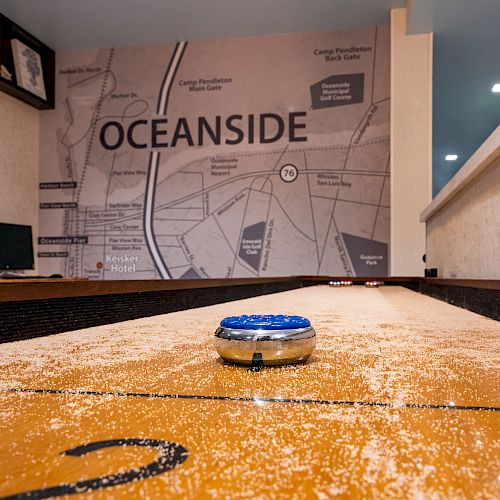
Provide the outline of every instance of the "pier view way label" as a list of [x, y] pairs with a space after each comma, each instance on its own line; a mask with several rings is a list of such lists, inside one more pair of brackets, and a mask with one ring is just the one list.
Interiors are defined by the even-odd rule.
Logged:
[[389, 28], [382, 27], [339, 32], [283, 35], [141, 47], [63, 52], [58, 57], [56, 110], [41, 115], [41, 142], [39, 253], [40, 273], [106, 279], [157, 279], [254, 277], [302, 275], [383, 275], [387, 272], [390, 216], [389, 127], [390, 113]]

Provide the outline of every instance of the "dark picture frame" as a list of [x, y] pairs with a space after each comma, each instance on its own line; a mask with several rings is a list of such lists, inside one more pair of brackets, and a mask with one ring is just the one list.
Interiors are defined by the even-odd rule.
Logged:
[[[38, 109], [54, 109], [55, 103], [55, 52], [50, 48], [4, 15], [0, 14], [0, 90]], [[29, 86], [25, 83], [26, 75], [20, 76], [19, 57], [17, 67], [16, 66], [13, 49], [16, 46], [24, 49], [31, 54], [34, 65], [34, 80], [38, 89], [38, 94], [28, 90]], [[41, 97], [45, 94], [45, 98]]]

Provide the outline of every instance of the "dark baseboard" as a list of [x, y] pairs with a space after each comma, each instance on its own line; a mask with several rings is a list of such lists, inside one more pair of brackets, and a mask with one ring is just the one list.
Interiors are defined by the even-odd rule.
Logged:
[[[0, 295], [0, 343], [45, 336], [59, 333], [211, 305], [304, 287], [327, 283], [336, 278], [300, 276], [287, 278], [217, 280], [186, 283], [176, 280], [169, 282], [110, 282], [98, 283], [85, 281], [64, 283], [55, 282], [45, 283], [36, 281], [32, 283], [3, 285], [3, 301]], [[468, 281], [415, 278], [385, 278], [386, 286], [402, 286], [496, 320], [500, 320], [500, 282], [488, 281]], [[351, 278], [355, 284], [361, 285], [367, 278]]]
[[297, 279], [284, 282], [268, 282], [251, 284], [175, 290], [166, 290], [117, 294], [59, 298], [8, 302], [0, 302], [0, 343], [9, 342], [44, 336], [91, 327], [200, 307], [284, 291], [302, 287], [302, 281]]
[[420, 292], [424, 294], [451, 304], [499, 321], [500, 321], [500, 290], [492, 288], [481, 288], [448, 284], [433, 283], [431, 280], [422, 280], [420, 284]]

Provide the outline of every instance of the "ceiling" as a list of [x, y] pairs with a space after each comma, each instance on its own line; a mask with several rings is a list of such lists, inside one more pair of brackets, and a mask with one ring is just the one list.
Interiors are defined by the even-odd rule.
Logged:
[[[409, 5], [408, 34], [434, 32], [433, 131], [433, 190], [434, 196], [456, 172], [500, 122], [500, 95], [489, 92], [494, 82], [500, 82], [500, 60], [498, 49], [500, 45], [500, 0], [365, 0], [0, 0], [0, 11], [57, 51], [90, 48], [149, 45], [184, 40], [212, 39], [293, 32], [330, 31], [389, 24], [389, 9]], [[444, 160], [445, 154], [458, 154], [458, 160], [450, 163]]]
[[0, 12], [19, 24], [55, 50], [148, 45], [185, 40], [208, 39], [293, 32], [310, 32], [340, 30], [384, 24], [389, 24], [389, 12], [391, 8], [404, 6], [407, 0], [0, 0]]
[[[500, 81], [500, 0], [413, 0], [410, 4], [410, 14], [408, 26], [408, 33], [434, 32], [433, 73], [433, 192], [435, 196], [467, 160], [477, 148], [492, 132], [500, 122], [500, 94], [491, 93], [492, 84]], [[458, 154], [458, 159], [450, 163], [443, 158], [448, 154]]]

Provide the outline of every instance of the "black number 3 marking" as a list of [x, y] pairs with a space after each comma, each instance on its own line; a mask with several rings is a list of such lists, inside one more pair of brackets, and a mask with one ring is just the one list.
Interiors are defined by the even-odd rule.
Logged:
[[188, 451], [182, 446], [178, 444], [160, 440], [148, 439], [118, 439], [90, 443], [61, 452], [61, 455], [80, 457], [97, 450], [110, 447], [121, 446], [139, 446], [155, 448], [159, 454], [157, 460], [146, 465], [123, 473], [113, 474], [93, 479], [84, 480], [74, 483], [65, 483], [52, 487], [24, 492], [3, 498], [4, 500], [11, 499], [39, 499], [86, 492], [93, 490], [115, 486], [137, 480], [141, 480], [167, 472], [185, 461], [188, 456]]

